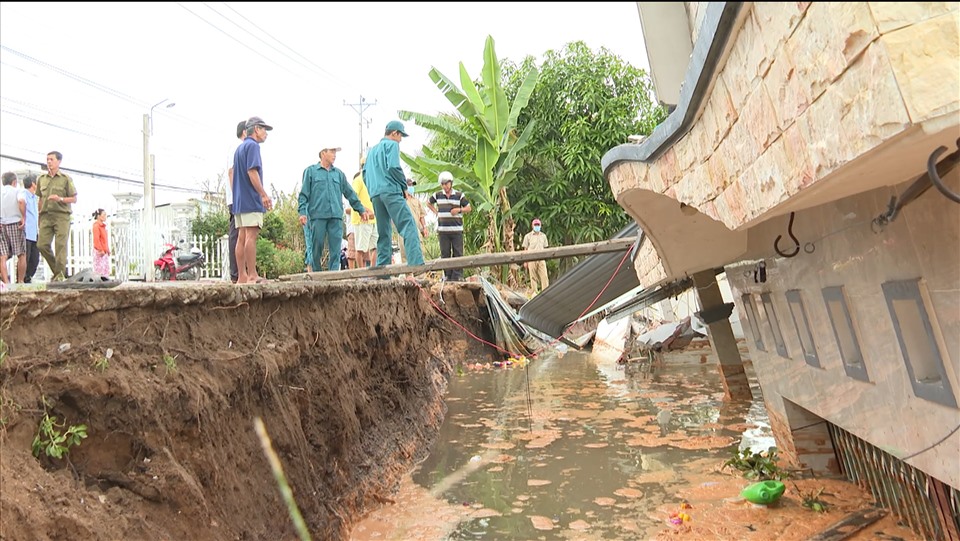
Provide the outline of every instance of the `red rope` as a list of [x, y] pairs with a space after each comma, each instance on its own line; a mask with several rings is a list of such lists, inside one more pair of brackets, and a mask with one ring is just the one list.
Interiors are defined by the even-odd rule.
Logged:
[[490, 346], [502, 352], [515, 357], [519, 357], [519, 355], [504, 349], [497, 345], [487, 341], [477, 336], [471, 332], [465, 327], [458, 322], [435, 303], [431, 295], [427, 293], [421, 285], [417, 281], [413, 281], [421, 291], [425, 297], [438, 312], [453, 323], [471, 337], [480, 342]]
[[[471, 337], [480, 342], [494, 348], [515, 358], [519, 358], [521, 355], [515, 353], [504, 349], [473, 334], [465, 327], [458, 322], [435, 303], [432, 297], [417, 281], [413, 281], [433, 307], [443, 316], [449, 320]], [[589, 312], [608, 288], [630, 254], [630, 250], [626, 250], [623, 257], [615, 270], [604, 286], [591, 303], [575, 320], [579, 319]], [[534, 358], [544, 351], [560, 341], [559, 340], [569, 332], [569, 328], [558, 337], [532, 353], [529, 357]]]

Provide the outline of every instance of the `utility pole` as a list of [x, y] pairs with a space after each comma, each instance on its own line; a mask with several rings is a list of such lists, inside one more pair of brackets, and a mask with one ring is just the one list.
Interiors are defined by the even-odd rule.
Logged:
[[361, 94], [359, 103], [347, 103], [344, 99], [344, 105], [350, 106], [359, 114], [359, 146], [358, 165], [362, 160], [364, 151], [363, 140], [364, 114], [365, 110], [371, 106], [376, 105], [376, 101], [372, 102], [367, 102]]
[[[152, 116], [154, 108], [169, 101], [169, 99], [165, 99], [151, 107], [148, 113], [143, 115], [143, 120], [144, 200], [143, 225], [143, 249], [142, 260], [145, 282], [154, 282], [154, 271], [152, 262], [154, 254], [153, 248], [155, 209], [155, 198], [154, 181], [155, 177], [154, 162], [154, 157], [150, 152], [150, 137], [153, 131]], [[166, 109], [177, 105], [172, 102], [167, 104]]]

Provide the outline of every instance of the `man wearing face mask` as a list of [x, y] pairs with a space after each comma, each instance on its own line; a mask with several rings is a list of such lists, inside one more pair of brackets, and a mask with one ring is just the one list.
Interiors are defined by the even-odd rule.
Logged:
[[[544, 260], [528, 262], [525, 265], [530, 276], [531, 286], [536, 294], [549, 286], [549, 281], [545, 261]], [[537, 250], [546, 249], [548, 246], [547, 236], [541, 232], [541, 222], [539, 218], [532, 220], [532, 226], [533, 230], [524, 236], [522, 242], [522, 248], [525, 250]]]
[[[428, 234], [425, 222], [425, 211], [422, 202], [415, 195], [415, 187], [417, 182], [410, 178], [406, 178], [407, 187], [407, 191], [405, 195], [407, 205], [410, 209], [412, 215], [422, 244], [424, 239]], [[399, 244], [402, 261], [406, 265], [406, 260], [403, 240], [401, 236]]]

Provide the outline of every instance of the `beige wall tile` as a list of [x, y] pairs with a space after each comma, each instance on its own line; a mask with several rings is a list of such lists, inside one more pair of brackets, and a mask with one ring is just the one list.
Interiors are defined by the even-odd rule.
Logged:
[[869, 2], [869, 6], [879, 31], [882, 34], [908, 26], [948, 13], [957, 11], [960, 3], [954, 2]]
[[915, 123], [960, 110], [960, 31], [960, 10], [924, 21], [884, 35], [880, 40], [885, 48], [911, 120]]

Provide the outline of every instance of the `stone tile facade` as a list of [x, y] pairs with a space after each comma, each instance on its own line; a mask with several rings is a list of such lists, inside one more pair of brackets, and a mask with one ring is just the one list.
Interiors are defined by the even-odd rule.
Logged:
[[[636, 189], [667, 195], [694, 207], [732, 230], [746, 229], [777, 214], [778, 206], [805, 192], [824, 193], [839, 189], [831, 184], [832, 174], [885, 144], [891, 144], [915, 126], [930, 132], [960, 124], [960, 38], [960, 11], [957, 3], [881, 3], [865, 2], [819, 3], [790, 2], [786, 3], [752, 3], [702, 111], [692, 129], [658, 159], [650, 163], [622, 162], [607, 172], [616, 198]], [[691, 24], [702, 22], [705, 3], [688, 3]], [[654, 277], [641, 277], [641, 283], [656, 284]], [[890, 185], [904, 179], [887, 179]]]

